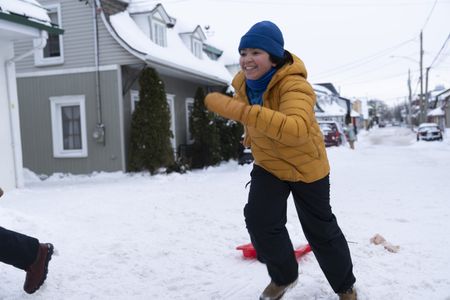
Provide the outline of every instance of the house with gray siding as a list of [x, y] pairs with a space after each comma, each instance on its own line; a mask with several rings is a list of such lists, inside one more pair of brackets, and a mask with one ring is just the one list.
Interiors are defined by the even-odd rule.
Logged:
[[[192, 143], [189, 133], [189, 115], [196, 89], [202, 86], [206, 91], [223, 90], [231, 83], [231, 75], [221, 61], [217, 60], [221, 53], [219, 49], [210, 46], [202, 28], [197, 25], [189, 26], [168, 13], [161, 4], [141, 1], [99, 0], [78, 1], [70, 0], [40, 0], [41, 4], [47, 8], [52, 22], [64, 28], [65, 35], [50, 35], [46, 48], [16, 63], [23, 160], [23, 166], [38, 174], [66, 173], [85, 174], [97, 171], [126, 171], [131, 117], [136, 103], [139, 99], [139, 77], [142, 70], [147, 67], [155, 68], [164, 83], [172, 120], [171, 127], [173, 134], [172, 145], [176, 153], [181, 145]], [[23, 53], [33, 46], [31, 41], [18, 41], [13, 45], [17, 54]], [[196, 20], [187, 20], [194, 24]]]

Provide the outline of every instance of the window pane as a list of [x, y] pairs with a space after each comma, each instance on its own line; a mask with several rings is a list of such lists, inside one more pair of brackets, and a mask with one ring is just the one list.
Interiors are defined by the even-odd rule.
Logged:
[[164, 25], [155, 22], [153, 25], [153, 30], [154, 42], [159, 45], [164, 47], [166, 46], [165, 37], [165, 29]]
[[64, 150], [80, 149], [82, 148], [81, 135], [80, 106], [76, 105], [74, 106], [63, 106], [61, 109], [62, 122], [63, 132], [63, 146]]
[[202, 58], [202, 43], [196, 40], [194, 40], [193, 43], [193, 52], [196, 57], [201, 58]]
[[[60, 44], [59, 35], [55, 34], [49, 34], [47, 41], [46, 47], [43, 50], [43, 52], [44, 58], [53, 57], [57, 57], [61, 56], [60, 49]], [[58, 17], [57, 12], [53, 11], [55, 12], [49, 12], [48, 14], [52, 23], [58, 25]]]
[[49, 34], [49, 35], [46, 46], [43, 51], [44, 55], [44, 58], [53, 57], [58, 57], [61, 55], [60, 50], [59, 36], [54, 34]]

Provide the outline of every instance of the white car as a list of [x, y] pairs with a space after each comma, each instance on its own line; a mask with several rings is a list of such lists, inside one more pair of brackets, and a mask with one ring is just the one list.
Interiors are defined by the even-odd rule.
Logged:
[[423, 140], [428, 141], [432, 141], [437, 140], [442, 141], [443, 139], [443, 135], [442, 131], [437, 124], [433, 123], [424, 123], [420, 124], [417, 130], [417, 141]]

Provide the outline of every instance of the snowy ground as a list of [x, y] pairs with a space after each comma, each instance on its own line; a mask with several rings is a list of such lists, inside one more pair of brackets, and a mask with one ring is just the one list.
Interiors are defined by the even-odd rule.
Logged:
[[[0, 263], [0, 299], [256, 299], [269, 280], [264, 265], [252, 260], [244, 260], [235, 247], [248, 241], [242, 213], [248, 191], [244, 187], [249, 180], [250, 166], [238, 166], [235, 161], [220, 166], [182, 175], [154, 176], [143, 174], [102, 173], [89, 176], [69, 176], [55, 175], [42, 182], [28, 173], [26, 188], [7, 192], [0, 200], [0, 226], [28, 234], [53, 243], [59, 252], [51, 261], [47, 283], [35, 294], [30, 296], [21, 291], [25, 272]], [[346, 147], [328, 148], [332, 171], [332, 205], [342, 229], [347, 236], [354, 263], [359, 299], [450, 300], [450, 286], [450, 136], [443, 142], [415, 142], [415, 137], [407, 128], [389, 127], [360, 133], [355, 152]], [[300, 260], [300, 278], [297, 287], [288, 294], [285, 299], [337, 299], [320, 270], [312, 253]], [[305, 243], [293, 206], [290, 201], [288, 227], [295, 246]], [[393, 244], [401, 246], [399, 253], [390, 253], [381, 246], [372, 245], [368, 240], [378, 232]]]

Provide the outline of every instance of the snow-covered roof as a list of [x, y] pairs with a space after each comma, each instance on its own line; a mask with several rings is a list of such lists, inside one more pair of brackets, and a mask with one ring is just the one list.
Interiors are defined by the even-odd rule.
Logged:
[[143, 32], [130, 15], [128, 11], [124, 11], [110, 16], [110, 21], [112, 26], [118, 37], [134, 50], [137, 51], [137, 55], [144, 60], [151, 61], [188, 72], [226, 84], [230, 83], [232, 78], [223, 63], [210, 59], [206, 54], [201, 58], [196, 57], [187, 47], [180, 38], [180, 32], [186, 32], [185, 28], [179, 28], [179, 25], [172, 28], [167, 28], [167, 47], [163, 47], [155, 43]]
[[434, 109], [429, 112], [428, 112], [427, 116], [444, 116], [445, 114], [444, 109], [443, 111], [442, 107], [438, 107]]
[[[52, 24], [46, 9], [41, 6], [36, 0], [0, 0], [0, 35], [7, 33], [3, 28], [11, 29], [10, 24], [14, 23], [19, 26], [24, 26], [27, 28], [32, 28], [49, 32], [55, 34], [62, 34], [63, 30], [56, 25]], [[14, 38], [18, 38], [20, 36], [15, 36]]]
[[323, 86], [315, 84], [312, 84], [313, 88], [316, 92], [320, 92], [328, 95], [333, 95], [332, 91], [331, 91], [327, 88]]
[[320, 108], [325, 112], [316, 112], [316, 115], [319, 116], [345, 116], [346, 114], [346, 110], [341, 106], [335, 102], [327, 103], [329, 102], [320, 102], [319, 104]]
[[23, 16], [42, 22], [50, 26], [50, 19], [45, 8], [42, 7], [37, 1], [33, 0], [0, 0], [0, 11], [6, 13], [13, 13], [18, 15]]
[[317, 84], [312, 84], [313, 88], [317, 96], [317, 103], [319, 107], [324, 111], [322, 112], [316, 112], [316, 116], [345, 116], [347, 111], [346, 109], [337, 103], [337, 99], [336, 95], [332, 93], [332, 91], [325, 87]]

